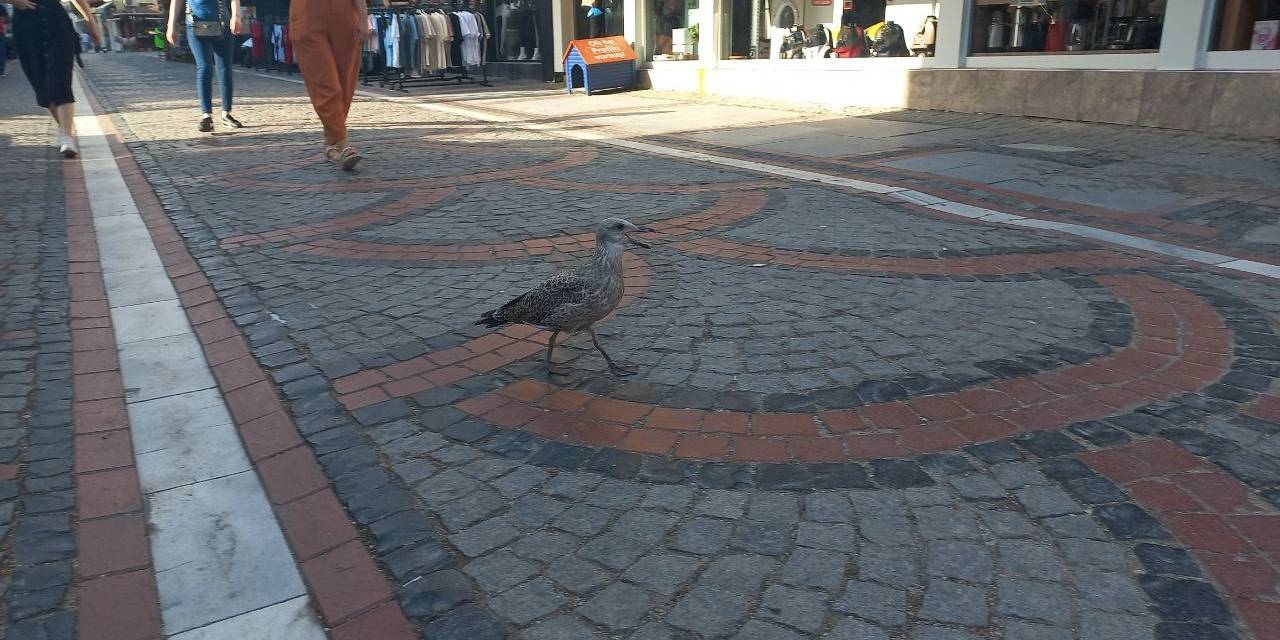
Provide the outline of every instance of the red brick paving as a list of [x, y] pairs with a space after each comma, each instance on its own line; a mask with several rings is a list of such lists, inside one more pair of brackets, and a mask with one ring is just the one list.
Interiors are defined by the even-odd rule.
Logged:
[[1083, 453], [1079, 456], [1085, 463], [1123, 488], [1167, 527], [1218, 584], [1222, 593], [1241, 615], [1257, 640], [1280, 640], [1280, 553], [1280, 510], [1253, 495], [1251, 489], [1231, 475], [1165, 440], [1148, 440], [1110, 449]]
[[[681, 438], [671, 454], [680, 458], [744, 460], [757, 462], [851, 460], [909, 455], [941, 450], [1123, 413], [1148, 403], [1204, 388], [1224, 373], [1231, 344], [1228, 332], [1209, 330], [1221, 324], [1211, 306], [1185, 288], [1142, 274], [1098, 278], [1134, 310], [1134, 344], [1080, 365], [956, 392], [818, 413], [761, 413], [681, 411], [564, 390], [533, 380], [522, 380], [502, 390], [457, 403], [457, 408], [506, 429], [524, 429], [553, 438], [600, 446], [602, 441], [615, 442], [618, 425], [631, 429], [613, 447], [654, 454], [664, 441], [637, 435], [648, 431], [722, 433], [729, 436], [726, 449], [720, 440]], [[1151, 338], [1147, 332], [1165, 334], [1196, 337], [1197, 352], [1224, 355], [1218, 367], [1185, 362], [1182, 356], [1190, 351], [1175, 340], [1172, 354], [1147, 351], [1137, 345]], [[1169, 469], [1198, 462], [1175, 447], [1163, 462]], [[1144, 468], [1124, 459], [1120, 473], [1140, 473]], [[368, 371], [338, 381], [371, 380]], [[780, 444], [760, 438], [780, 437]], [[791, 438], [800, 444], [787, 447]]]

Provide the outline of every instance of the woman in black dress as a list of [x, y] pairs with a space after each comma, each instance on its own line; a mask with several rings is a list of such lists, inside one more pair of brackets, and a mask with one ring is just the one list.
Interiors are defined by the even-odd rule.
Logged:
[[[21, 66], [36, 95], [38, 104], [48, 109], [59, 128], [58, 146], [62, 155], [69, 159], [79, 154], [75, 136], [74, 111], [74, 98], [71, 87], [73, 60], [79, 49], [79, 39], [69, 16], [58, 0], [10, 0], [15, 8], [12, 26], [14, 42]], [[85, 21], [85, 26], [94, 44], [99, 45], [100, 39], [96, 22], [86, 0], [71, 0]]]

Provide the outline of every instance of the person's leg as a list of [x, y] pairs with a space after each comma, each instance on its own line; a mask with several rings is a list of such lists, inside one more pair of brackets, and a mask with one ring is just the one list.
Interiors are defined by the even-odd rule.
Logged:
[[8, 54], [8, 41], [6, 36], [2, 33], [0, 33], [0, 75], [5, 75], [6, 71]]
[[355, 39], [354, 32], [357, 16], [352, 2], [341, 0], [330, 0], [346, 7], [344, 11], [341, 5], [334, 9], [329, 32], [329, 39], [342, 92], [341, 116], [345, 131], [345, 126], [353, 99], [359, 75], [361, 42]]
[[223, 38], [213, 41], [211, 48], [216, 61], [216, 65], [221, 93], [222, 109], [225, 115], [232, 112], [233, 82], [232, 58], [234, 51], [234, 38], [229, 34]]
[[295, 59], [302, 73], [304, 83], [314, 109], [323, 124], [325, 144], [331, 146], [346, 140], [345, 122], [342, 117], [342, 87], [332, 49], [328, 38], [326, 3], [315, 0], [293, 0], [290, 10], [290, 33]]
[[73, 140], [77, 134], [74, 117], [74, 103], [63, 103], [49, 109], [55, 114], [54, 117], [64, 135]]
[[193, 30], [188, 25], [187, 29], [188, 43], [195, 60], [196, 72], [196, 87], [202, 116], [207, 117], [212, 115], [212, 98], [213, 48], [206, 39], [196, 37]]

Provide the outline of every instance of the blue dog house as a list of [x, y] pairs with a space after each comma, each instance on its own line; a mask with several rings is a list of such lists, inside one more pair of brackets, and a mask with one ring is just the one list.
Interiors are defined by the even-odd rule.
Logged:
[[594, 91], [633, 87], [635, 83], [635, 72], [636, 54], [621, 35], [611, 37], [583, 39], [571, 41], [563, 57], [565, 80], [568, 93], [572, 94], [574, 88], [583, 88], [588, 96]]

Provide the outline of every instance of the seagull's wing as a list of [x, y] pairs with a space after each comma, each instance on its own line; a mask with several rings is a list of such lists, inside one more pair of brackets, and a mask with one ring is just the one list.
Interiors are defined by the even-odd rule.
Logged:
[[572, 318], [589, 304], [595, 288], [589, 280], [571, 271], [563, 271], [555, 274], [534, 288], [504, 305], [494, 313], [494, 317], [508, 323], [523, 323], [541, 327], [558, 328], [565, 319]]

